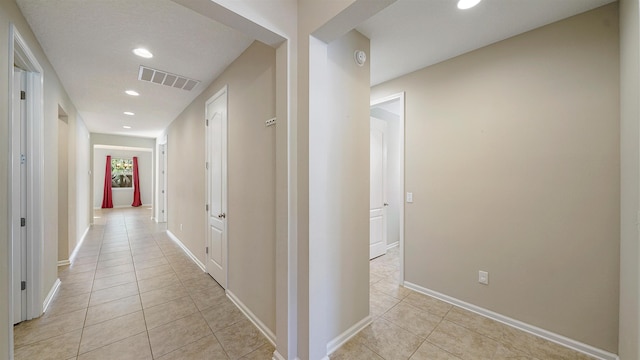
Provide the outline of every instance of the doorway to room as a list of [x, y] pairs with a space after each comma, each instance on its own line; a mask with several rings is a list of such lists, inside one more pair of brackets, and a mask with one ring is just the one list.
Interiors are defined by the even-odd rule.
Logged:
[[58, 260], [58, 265], [68, 265], [70, 252], [69, 243], [69, 160], [68, 131], [69, 127], [68, 120], [68, 116], [62, 108], [58, 104]]
[[158, 223], [166, 223], [167, 221], [167, 155], [168, 157], [167, 150], [168, 152], [167, 143], [159, 145], [158, 154], [159, 159], [158, 160], [158, 204], [157, 217], [156, 219]]
[[397, 248], [394, 252], [394, 265], [398, 271], [398, 275], [395, 280], [401, 283], [404, 278], [402, 271], [403, 249], [404, 186], [404, 92], [384, 98], [371, 101], [370, 114], [371, 127], [370, 132], [370, 255], [370, 260], [386, 254], [388, 250]]

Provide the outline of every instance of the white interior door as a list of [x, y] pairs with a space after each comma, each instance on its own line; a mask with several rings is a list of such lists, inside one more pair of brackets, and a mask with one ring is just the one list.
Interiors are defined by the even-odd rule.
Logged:
[[378, 119], [372, 117], [370, 131], [370, 259], [380, 256], [386, 253], [387, 245], [387, 223], [386, 218], [387, 196], [387, 181], [386, 177], [387, 171], [387, 124], [385, 121]]
[[27, 228], [21, 219], [26, 219], [27, 201], [27, 176], [26, 157], [27, 153], [26, 134], [27, 129], [26, 122], [26, 103], [20, 94], [26, 89], [26, 72], [14, 67], [14, 94], [12, 94], [13, 107], [12, 122], [12, 157], [11, 161], [12, 171], [12, 202], [11, 210], [13, 213], [12, 220], [12, 263], [13, 323], [18, 323], [27, 319], [27, 296], [25, 287], [27, 262], [26, 255]]
[[158, 205], [159, 206], [158, 213], [158, 222], [163, 223], [167, 221], [166, 207], [167, 203], [167, 182], [166, 180], [167, 176], [166, 172], [167, 156], [167, 148], [166, 144], [160, 144], [159, 147], [160, 158], [159, 161], [159, 189], [160, 195]]
[[226, 230], [227, 194], [227, 94], [226, 87], [207, 101], [206, 105], [207, 161], [206, 167], [207, 171], [207, 246], [206, 250], [207, 254], [206, 270], [225, 290], [227, 285], [227, 234]]

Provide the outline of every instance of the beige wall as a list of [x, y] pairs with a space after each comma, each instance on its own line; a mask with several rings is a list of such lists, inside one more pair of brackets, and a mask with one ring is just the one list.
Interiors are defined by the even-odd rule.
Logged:
[[[617, 353], [620, 195], [618, 41], [618, 7], [612, 4], [524, 34], [430, 67], [375, 87], [372, 92], [373, 99], [406, 90], [406, 191], [413, 192], [414, 203], [405, 205], [405, 280], [608, 351]], [[490, 286], [484, 286], [477, 283], [478, 269], [490, 272]]]
[[265, 128], [265, 121], [275, 116], [275, 49], [256, 41], [226, 69], [168, 128], [167, 141], [170, 145], [168, 153], [168, 228], [205, 264], [205, 167], [205, 102], [225, 85], [228, 85], [228, 245], [228, 288], [268, 327], [275, 332], [275, 127]]
[[[312, 56], [319, 56], [312, 60], [311, 85], [320, 91], [311, 91], [309, 136], [309, 271], [310, 297], [309, 301], [311, 354], [309, 359], [319, 359], [327, 355], [327, 343], [336, 338], [369, 315], [369, 139], [369, 84], [370, 72], [369, 61], [362, 68], [355, 63], [353, 55], [356, 50], [362, 50], [369, 54], [369, 39], [355, 30], [326, 45], [326, 57], [312, 51]], [[315, 46], [325, 47], [324, 43], [316, 40]], [[326, 61], [324, 67], [314, 61]]]
[[619, 353], [621, 360], [640, 359], [640, 246], [638, 228], [638, 212], [640, 208], [640, 56], [640, 27], [639, 22], [640, 12], [638, 0], [620, 0], [620, 39], [621, 51], [620, 55], [621, 129], [621, 213], [620, 280]]
[[[9, 24], [13, 22], [44, 70], [44, 117], [43, 122], [44, 144], [44, 202], [43, 206], [44, 218], [43, 274], [42, 285], [42, 299], [37, 300], [41, 303], [49, 292], [57, 277], [58, 229], [58, 199], [57, 195], [58, 179], [57, 161], [58, 157], [58, 106], [62, 107], [68, 115], [69, 131], [69, 138], [75, 138], [83, 129], [84, 125], [33, 34], [14, 1], [1, 1], [0, 6], [0, 35], [0, 70], [0, 99], [10, 99], [7, 93], [8, 85], [9, 54]], [[8, 260], [6, 256], [8, 248], [7, 219], [7, 207], [3, 205], [0, 209], [0, 229], [5, 229], [0, 236], [0, 275], [0, 293], [8, 295], [7, 272]], [[9, 349], [7, 342], [8, 306], [6, 296], [1, 296], [0, 301], [0, 335], [0, 357], [5, 357], [5, 351]], [[8, 149], [8, 102], [4, 100], [0, 104], [0, 148]], [[89, 208], [70, 210], [70, 236], [74, 236], [78, 228], [84, 229], [88, 226], [86, 214], [81, 213]], [[7, 156], [0, 156], [0, 180], [3, 185], [0, 188], [0, 203], [7, 204]], [[83, 181], [83, 177], [77, 171], [75, 164], [70, 169], [69, 180], [73, 184]], [[70, 154], [75, 158], [78, 153], [85, 150], [80, 144], [70, 143]], [[78, 194], [77, 197], [85, 197], [89, 194]]]

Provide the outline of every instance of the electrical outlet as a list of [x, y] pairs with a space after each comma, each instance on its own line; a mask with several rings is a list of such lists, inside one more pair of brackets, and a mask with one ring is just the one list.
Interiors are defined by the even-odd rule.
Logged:
[[406, 195], [406, 199], [407, 203], [413, 203], [413, 194], [411, 192], [407, 192]]
[[276, 118], [271, 118], [273, 119], [266, 120], [265, 123], [265, 127], [268, 127], [276, 124]]
[[489, 276], [488, 272], [484, 271], [479, 271], [478, 276], [478, 282], [482, 284], [487, 285], [489, 284]]

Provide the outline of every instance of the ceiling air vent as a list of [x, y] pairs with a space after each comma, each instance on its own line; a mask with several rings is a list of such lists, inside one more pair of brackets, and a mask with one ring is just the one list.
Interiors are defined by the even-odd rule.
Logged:
[[168, 86], [185, 90], [190, 91], [198, 85], [200, 81], [192, 79], [186, 77], [147, 67], [140, 65], [138, 79], [142, 81], [146, 81], [156, 83], [156, 84]]

